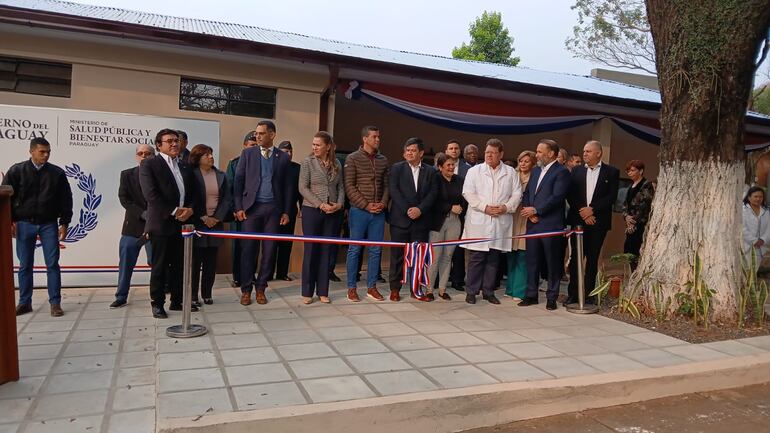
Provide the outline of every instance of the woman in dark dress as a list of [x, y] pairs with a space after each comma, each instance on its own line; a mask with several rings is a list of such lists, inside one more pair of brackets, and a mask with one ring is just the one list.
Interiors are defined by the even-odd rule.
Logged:
[[651, 206], [654, 195], [654, 190], [653, 186], [644, 176], [644, 172], [645, 164], [640, 160], [631, 160], [626, 165], [626, 172], [632, 182], [631, 186], [628, 190], [624, 204], [624, 209], [623, 214], [626, 225], [626, 237], [624, 245], [624, 253], [629, 253], [636, 256], [631, 263], [632, 269], [635, 269], [637, 265], [645, 229], [651, 210]]

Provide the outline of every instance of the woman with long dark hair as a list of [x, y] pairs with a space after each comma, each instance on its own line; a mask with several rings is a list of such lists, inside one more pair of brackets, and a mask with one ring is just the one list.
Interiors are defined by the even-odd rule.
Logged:
[[636, 268], [646, 226], [651, 210], [651, 206], [654, 195], [654, 189], [652, 184], [644, 176], [645, 164], [640, 160], [631, 160], [626, 165], [626, 172], [633, 184], [629, 188], [625, 199], [623, 215], [626, 223], [626, 238], [624, 244], [624, 253], [633, 254], [635, 257], [631, 263], [632, 270]]

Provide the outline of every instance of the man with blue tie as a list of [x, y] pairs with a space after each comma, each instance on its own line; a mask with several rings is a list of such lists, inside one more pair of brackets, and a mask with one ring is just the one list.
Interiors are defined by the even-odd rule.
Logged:
[[[536, 155], [540, 166], [533, 169], [528, 185], [523, 195], [521, 216], [527, 219], [527, 234], [536, 234], [563, 230], [565, 223], [565, 201], [570, 185], [569, 171], [556, 160], [559, 153], [558, 143], [549, 139], [541, 139], [537, 146]], [[525, 298], [517, 305], [524, 306], [538, 304], [538, 288], [541, 270], [544, 266], [548, 273], [547, 310], [556, 310], [560, 284], [563, 271], [563, 259], [564, 245], [561, 236], [526, 239], [527, 287]]]
[[[289, 210], [292, 185], [285, 181], [290, 160], [287, 154], [275, 148], [273, 144], [276, 134], [276, 126], [272, 121], [264, 120], [258, 123], [255, 131], [256, 147], [244, 148], [236, 170], [234, 185], [234, 206], [236, 219], [243, 222], [243, 228], [246, 232], [267, 233], [279, 233], [279, 225], [286, 225], [289, 221]], [[244, 240], [241, 261], [241, 305], [251, 305], [251, 290], [256, 287], [255, 298], [258, 304], [267, 304], [265, 293], [268, 279], [273, 269], [275, 250], [275, 241], [263, 241], [259, 269], [256, 281], [252, 280], [256, 266], [256, 260], [260, 242], [256, 240]]]

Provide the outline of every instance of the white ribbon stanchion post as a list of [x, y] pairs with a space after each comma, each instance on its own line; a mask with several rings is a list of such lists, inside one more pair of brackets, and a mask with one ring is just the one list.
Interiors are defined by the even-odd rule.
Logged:
[[566, 304], [566, 311], [577, 314], [593, 314], [598, 312], [599, 308], [597, 305], [589, 304], [585, 304], [585, 296], [584, 269], [585, 263], [583, 255], [583, 231], [581, 226], [578, 226], [574, 232], [578, 262], [577, 261], [578, 295], [578, 303]]
[[[183, 289], [182, 324], [168, 327], [166, 331], [167, 336], [174, 338], [190, 338], [205, 335], [208, 331], [205, 326], [197, 324], [191, 324], [192, 290], [192, 267], [193, 235], [184, 235], [184, 240], [183, 285]], [[190, 233], [194, 231], [194, 225], [185, 225], [183, 228], [183, 233]]]

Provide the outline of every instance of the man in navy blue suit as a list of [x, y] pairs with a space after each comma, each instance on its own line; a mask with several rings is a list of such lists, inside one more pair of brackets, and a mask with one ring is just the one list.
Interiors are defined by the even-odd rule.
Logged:
[[[255, 131], [257, 146], [244, 148], [235, 173], [234, 190], [234, 207], [236, 220], [243, 222], [243, 229], [247, 232], [270, 233], [279, 233], [279, 225], [286, 225], [289, 221], [289, 208], [293, 185], [286, 181], [290, 159], [287, 154], [275, 148], [273, 144], [277, 130], [273, 122], [264, 120], [259, 122]], [[251, 304], [251, 292], [254, 284], [256, 288], [255, 298], [258, 304], [267, 304], [266, 292], [268, 278], [272, 275], [275, 251], [275, 241], [263, 241], [258, 275], [255, 283], [253, 277], [256, 266], [256, 260], [260, 242], [255, 240], [243, 240], [241, 263], [241, 305]]]
[[[541, 139], [537, 146], [536, 154], [539, 164], [533, 171], [523, 196], [521, 216], [527, 219], [527, 234], [535, 234], [562, 230], [565, 225], [565, 201], [570, 185], [569, 171], [556, 160], [560, 149], [554, 140]], [[538, 288], [541, 270], [544, 266], [548, 273], [547, 310], [556, 310], [560, 283], [563, 272], [563, 259], [564, 245], [561, 236], [526, 239], [527, 287], [525, 298], [517, 305], [524, 306], [538, 304]]]

